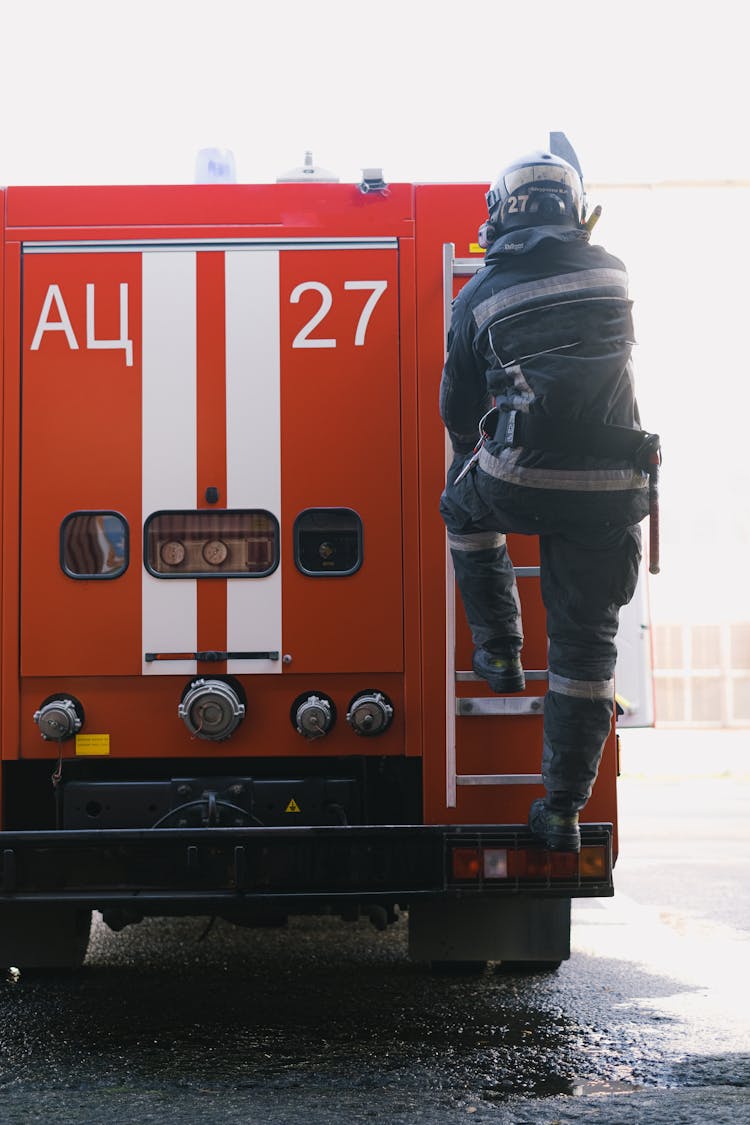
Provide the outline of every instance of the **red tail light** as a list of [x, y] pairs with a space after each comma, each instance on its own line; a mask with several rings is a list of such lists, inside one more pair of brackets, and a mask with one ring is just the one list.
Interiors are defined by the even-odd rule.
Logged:
[[482, 868], [481, 848], [459, 848], [452, 849], [452, 875], [454, 881], [464, 881], [478, 879]]
[[606, 879], [609, 874], [608, 852], [606, 845], [582, 846], [580, 853], [556, 851], [534, 846], [518, 848], [504, 848], [488, 846], [465, 847], [461, 846], [452, 848], [450, 854], [450, 878], [452, 882], [479, 882], [490, 885], [503, 883], [568, 881], [578, 884]]

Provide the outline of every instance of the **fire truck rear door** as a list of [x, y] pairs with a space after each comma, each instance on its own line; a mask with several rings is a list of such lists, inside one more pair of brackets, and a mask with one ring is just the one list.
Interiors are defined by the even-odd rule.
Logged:
[[[213, 242], [28, 244], [24, 252], [22, 459], [22, 672], [25, 676], [190, 674], [197, 666], [191, 655], [205, 649], [227, 652], [226, 670], [235, 673], [278, 673], [284, 652], [293, 653], [295, 671], [401, 670], [403, 652], [398, 321], [398, 257], [395, 239]], [[303, 527], [342, 521], [355, 545], [347, 563], [304, 565], [295, 529], [301, 516]], [[374, 622], [367, 606], [389, 606]]]

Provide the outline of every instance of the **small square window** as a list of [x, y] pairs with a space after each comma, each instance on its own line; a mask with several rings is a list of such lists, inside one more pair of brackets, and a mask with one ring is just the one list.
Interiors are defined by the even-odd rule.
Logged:
[[345, 576], [355, 573], [362, 566], [363, 546], [362, 521], [355, 511], [344, 508], [319, 508], [305, 510], [297, 517], [294, 527], [294, 555], [297, 568], [304, 574], [316, 577]]
[[127, 568], [129, 559], [129, 538], [127, 521], [118, 513], [111, 511], [72, 512], [63, 520], [60, 531], [60, 562], [63, 572], [69, 577], [80, 580], [101, 579], [114, 579], [123, 574]]

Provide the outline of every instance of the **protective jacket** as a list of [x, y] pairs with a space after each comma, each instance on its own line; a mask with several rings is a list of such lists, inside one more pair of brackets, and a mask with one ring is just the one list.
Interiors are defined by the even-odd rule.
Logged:
[[[536, 511], [542, 520], [547, 514], [568, 515], [577, 523], [637, 524], [648, 512], [648, 473], [616, 445], [610, 449], [601, 439], [601, 424], [631, 431], [640, 429], [631, 364], [633, 333], [627, 274], [621, 261], [591, 242], [587, 230], [544, 226], [508, 232], [490, 246], [483, 268], [461, 290], [454, 303], [440, 394], [440, 411], [457, 455], [468, 455], [476, 444], [481, 420], [493, 406], [500, 409], [488, 416], [483, 428], [485, 439], [478, 457], [478, 470], [492, 478], [493, 496], [507, 511]], [[530, 426], [544, 427], [560, 441], [525, 442], [523, 426], [513, 439], [516, 417]], [[598, 432], [595, 442], [586, 440], [587, 425]]]

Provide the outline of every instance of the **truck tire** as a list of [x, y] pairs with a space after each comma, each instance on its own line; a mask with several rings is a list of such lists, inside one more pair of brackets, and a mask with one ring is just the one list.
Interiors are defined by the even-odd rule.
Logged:
[[0, 907], [0, 968], [16, 967], [21, 970], [47, 969], [52, 970], [67, 970], [81, 968], [86, 955], [90, 934], [91, 910], [53, 904], [17, 904], [2, 903]]

